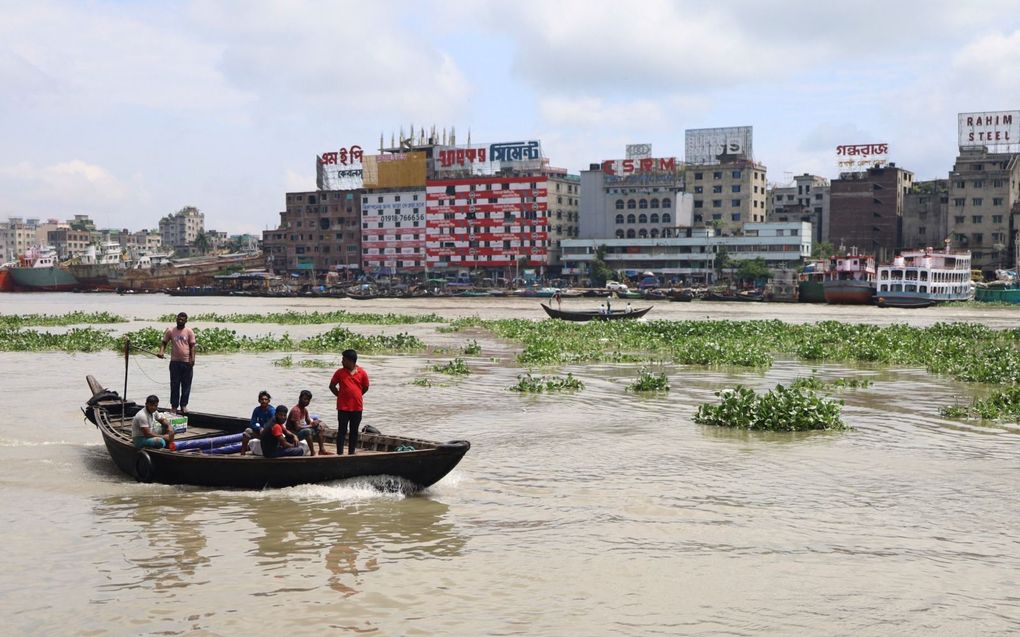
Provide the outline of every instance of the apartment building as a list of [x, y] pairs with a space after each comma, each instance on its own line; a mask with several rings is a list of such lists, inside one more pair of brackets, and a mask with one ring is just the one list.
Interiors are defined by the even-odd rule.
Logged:
[[765, 222], [767, 213], [767, 197], [766, 166], [747, 159], [734, 159], [715, 164], [689, 164], [684, 167], [684, 179], [687, 192], [693, 196], [693, 222], [694, 226], [713, 225], [724, 234], [733, 234], [745, 223]]
[[948, 180], [944, 179], [916, 181], [905, 197], [902, 221], [902, 234], [901, 247], [905, 249], [920, 249], [928, 247], [942, 247], [944, 241], [948, 236]]
[[890, 261], [902, 244], [902, 218], [905, 197], [913, 186], [913, 173], [891, 163], [886, 166], [869, 168], [860, 172], [846, 172], [830, 183], [830, 220], [829, 241], [836, 246], [855, 247], [866, 254], [873, 255], [879, 263]]
[[581, 184], [580, 175], [570, 175], [566, 169], [549, 167], [543, 171], [548, 180], [548, 244], [547, 263], [550, 274], [555, 274], [562, 268], [561, 253], [561, 244], [563, 240], [579, 237], [581, 201]]
[[159, 222], [159, 229], [163, 245], [183, 254], [188, 254], [192, 245], [200, 232], [204, 232], [204, 214], [194, 207], [188, 206], [175, 213], [163, 217]]
[[362, 221], [361, 234], [361, 255], [362, 269], [366, 272], [378, 275], [391, 275], [398, 272], [412, 274], [424, 271], [426, 264], [426, 189], [422, 187], [404, 189], [368, 189], [361, 196]]
[[795, 177], [793, 185], [773, 187], [768, 194], [768, 206], [767, 221], [772, 222], [780, 222], [803, 221], [811, 223], [814, 234], [813, 238], [816, 242], [827, 241], [830, 219], [830, 181], [823, 177], [806, 173]]
[[948, 179], [948, 232], [954, 248], [971, 250], [973, 267], [985, 273], [986, 277], [993, 277], [995, 269], [1006, 268], [1017, 261], [1014, 249], [1020, 217], [1020, 155], [1009, 153], [994, 153], [984, 146], [963, 146], [960, 150]]
[[280, 213], [280, 224], [276, 229], [263, 231], [263, 250], [269, 267], [277, 271], [301, 272], [316, 275], [331, 271], [352, 273], [361, 269], [362, 190], [345, 190], [293, 192], [286, 194], [286, 209]]

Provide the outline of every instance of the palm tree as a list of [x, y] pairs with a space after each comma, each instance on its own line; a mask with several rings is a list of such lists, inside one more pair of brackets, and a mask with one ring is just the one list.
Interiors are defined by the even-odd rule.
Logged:
[[192, 245], [199, 253], [203, 255], [207, 254], [210, 248], [210, 241], [208, 235], [203, 231], [199, 231], [194, 240]]

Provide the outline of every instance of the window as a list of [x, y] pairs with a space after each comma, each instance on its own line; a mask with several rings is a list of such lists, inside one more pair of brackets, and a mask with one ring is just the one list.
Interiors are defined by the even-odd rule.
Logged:
[[975, 171], [979, 171], [983, 170], [983, 164], [975, 164], [974, 163], [973, 168]]
[[627, 223], [634, 223], [636, 222], [636, 218], [634, 214], [632, 213], [627, 215]]
[[720, 171], [715, 171], [717, 172], [713, 172], [713, 179], [717, 180], [722, 179], [722, 172]]
[[662, 201], [662, 208], [671, 208], [671, 200], [665, 197]]
[[1004, 204], [1004, 199], [1002, 198], [993, 198], [993, 206], [1003, 206]]
[[701, 172], [695, 172], [694, 175], [694, 179], [697, 180], [702, 180], [703, 178], [703, 173]]
[[656, 213], [652, 213], [649, 218], [650, 223], [658, 223], [659, 221], [659, 215]]
[[659, 207], [659, 201], [656, 197], [650, 200], [650, 202], [649, 207], [653, 209], [658, 209]]
[[961, 180], [956, 182], [956, 187], [961, 189], [965, 188], [965, 182]]
[[735, 222], [739, 222], [741, 217], [740, 213], [734, 213], [732, 214], [731, 215], [731, 220]]
[[616, 238], [624, 238], [625, 234], [623, 230], [621, 229], [617, 229], [615, 235], [616, 233]]
[[631, 199], [627, 201], [627, 209], [634, 209], [636, 208], [636, 204], [635, 200]]
[[694, 208], [703, 208], [704, 201], [698, 200], [694, 202]]
[[1001, 188], [1003, 185], [1003, 180], [999, 179], [995, 179], [997, 180], [993, 180], [993, 187], [997, 188]]
[[615, 203], [615, 209], [620, 210], [624, 209], [624, 202], [622, 199], [618, 199]]
[[647, 238], [648, 234], [646, 229], [643, 228], [638, 231], [638, 238]]
[[992, 215], [992, 219], [993, 223], [999, 224], [1003, 223], [1003, 215]]
[[964, 206], [965, 200], [965, 198], [954, 198], [953, 203], [954, 201], [954, 206], [959, 207], [960, 207]]
[[959, 224], [961, 224], [965, 222], [965, 216], [961, 215], [956, 215], [958, 216], [954, 216], [954, 223]]
[[983, 216], [981, 215], [972, 215], [972, 223], [976, 224], [980, 224], [983, 220]]
[[731, 192], [734, 193], [740, 193], [741, 191], [741, 186], [739, 185], [732, 185], [731, 188]]
[[972, 204], [975, 206], [981, 206], [982, 204], [983, 199], [979, 197], [974, 197], [976, 198], [972, 198]]
[[741, 171], [739, 170], [733, 170], [731, 174], [732, 178], [739, 179], [741, 176]]
[[658, 238], [659, 234], [659, 233], [658, 229], [653, 228], [650, 232], [649, 234], [650, 238]]
[[983, 180], [975, 180], [972, 185], [976, 188], [983, 188]]
[[731, 202], [731, 207], [739, 207], [740, 205], [740, 200], [738, 199], [732, 199]]
[[646, 214], [643, 213], [638, 216], [638, 223], [647, 223], [648, 219]]
[[647, 209], [648, 207], [648, 201], [645, 199], [641, 199], [639, 202], [639, 209]]
[[635, 231], [634, 229], [631, 229], [627, 230], [627, 238], [635, 238]]
[[701, 186], [695, 186], [694, 190], [695, 194], [702, 194], [703, 192], [703, 187]]
[[668, 213], [663, 213], [662, 216], [662, 223], [671, 223], [671, 215]]
[[796, 229], [791, 229], [790, 232], [790, 236], [797, 236], [799, 235], [799, 231]]
[[715, 194], [722, 193], [722, 186], [720, 185], [714, 185], [712, 191]]
[[924, 226], [919, 226], [918, 229], [918, 235], [922, 236], [926, 235], [926, 227]]
[[713, 200], [711, 205], [715, 208], [718, 208], [722, 206], [722, 201], [720, 200]]
[[714, 220], [718, 221], [722, 219], [722, 215], [719, 213], [713, 213], [712, 218]]

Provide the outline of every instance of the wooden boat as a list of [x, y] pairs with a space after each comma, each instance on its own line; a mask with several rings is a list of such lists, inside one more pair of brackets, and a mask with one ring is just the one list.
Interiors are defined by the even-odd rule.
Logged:
[[566, 311], [554, 309], [544, 304], [540, 304], [549, 317], [562, 320], [576, 322], [585, 322], [593, 320], [620, 320], [641, 318], [651, 310], [651, 306], [644, 308], [625, 310], [610, 310], [609, 313], [604, 314], [597, 310]]
[[[356, 455], [325, 455], [273, 458], [235, 453], [211, 453], [200, 448], [181, 451], [134, 448], [130, 434], [132, 416], [145, 406], [131, 401], [123, 402], [116, 392], [104, 389], [91, 375], [87, 379], [92, 395], [84, 409], [87, 418], [99, 429], [111, 458], [120, 470], [142, 482], [256, 489], [332, 481], [358, 477], [389, 476], [403, 479], [414, 490], [423, 489], [437, 482], [453, 469], [470, 448], [468, 440], [439, 443], [408, 437], [384, 435], [367, 426], [361, 431]], [[188, 412], [187, 432], [176, 436], [176, 442], [210, 440], [229, 434], [240, 434], [248, 425], [249, 419], [194, 412]], [[327, 433], [326, 442], [336, 445], [336, 434]]]
[[672, 302], [691, 302], [694, 298], [694, 293], [689, 290], [671, 290], [668, 296], [668, 300]]
[[917, 309], [929, 307], [936, 305], [937, 301], [928, 298], [893, 296], [876, 296], [874, 299], [875, 304], [881, 308], [894, 308]]

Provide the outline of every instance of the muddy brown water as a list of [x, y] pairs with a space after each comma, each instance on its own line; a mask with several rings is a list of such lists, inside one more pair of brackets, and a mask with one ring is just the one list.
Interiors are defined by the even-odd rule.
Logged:
[[[813, 365], [782, 358], [767, 373], [669, 367], [670, 393], [645, 397], [626, 391], [637, 365], [568, 366], [587, 386], [578, 394], [521, 395], [505, 391], [523, 371], [512, 362], [515, 346], [480, 333], [446, 335], [427, 325], [348, 327], [368, 333], [410, 331], [434, 347], [457, 348], [475, 337], [483, 353], [466, 358], [474, 373], [456, 380], [426, 370], [451, 355], [363, 356], [373, 386], [366, 398], [366, 420], [381, 430], [438, 440], [469, 439], [473, 447], [456, 471], [422, 495], [406, 496], [359, 481], [255, 492], [138, 484], [115, 470], [94, 428], [80, 416], [88, 372], [117, 389], [123, 383], [123, 359], [114, 354], [1, 353], [0, 370], [6, 415], [0, 427], [0, 500], [7, 567], [0, 573], [6, 635], [235, 635], [240, 634], [501, 635], [757, 635], [1015, 634], [1020, 631], [1020, 432], [1014, 427], [983, 427], [942, 420], [937, 407], [965, 401], [985, 390], [919, 370]], [[136, 320], [111, 330], [135, 328], [163, 313], [338, 310], [544, 319], [537, 301], [516, 299], [336, 300], [269, 300], [75, 294], [0, 294], [0, 312], [7, 314], [107, 310]], [[848, 433], [752, 434], [696, 426], [691, 415], [720, 388], [739, 381], [761, 391], [813, 370], [826, 377], [868, 377], [874, 386], [842, 393], [845, 419], [856, 428]], [[225, 413], [249, 414], [260, 388], [289, 405], [304, 387], [316, 393], [311, 407], [329, 417], [328, 369], [274, 367], [275, 354], [204, 355], [198, 360], [192, 408]], [[792, 322], [832, 319], [880, 324], [973, 321], [999, 328], [1017, 326], [1020, 310], [972, 307], [902, 310], [804, 305], [659, 302], [648, 318], [777, 318]], [[129, 395], [166, 394], [166, 363], [139, 355], [131, 361]], [[234, 325], [242, 333], [305, 336], [326, 330], [324, 326]], [[293, 353], [295, 361], [336, 357]], [[411, 384], [421, 376], [434, 380], [432, 388]], [[580, 308], [591, 301], [570, 299], [563, 304]]]

